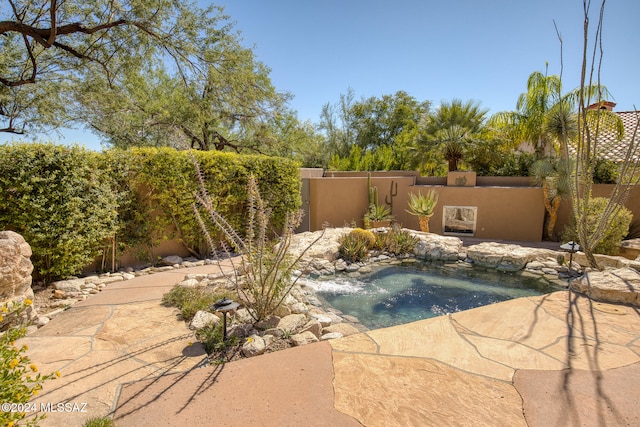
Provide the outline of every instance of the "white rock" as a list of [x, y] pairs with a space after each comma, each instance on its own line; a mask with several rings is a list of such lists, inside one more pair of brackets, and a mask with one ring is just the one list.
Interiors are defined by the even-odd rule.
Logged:
[[324, 327], [330, 326], [331, 325], [333, 321], [331, 317], [326, 315], [318, 314], [311, 314], [310, 317], [316, 320]]
[[323, 334], [320, 339], [322, 341], [341, 338], [343, 337], [343, 334], [339, 332], [328, 332], [330, 333]]
[[220, 318], [214, 314], [203, 310], [197, 311], [190, 324], [190, 329], [195, 330], [199, 330], [211, 325], [215, 325], [220, 322]]
[[242, 347], [242, 352], [245, 357], [251, 357], [259, 355], [265, 352], [267, 347], [265, 342], [263, 338], [258, 335], [252, 335], [248, 337]]
[[199, 281], [195, 279], [187, 279], [177, 284], [180, 286], [190, 288], [197, 287], [200, 285], [200, 281]]
[[234, 316], [236, 321], [239, 323], [243, 323], [247, 324], [255, 322], [249, 311], [245, 308], [241, 308], [236, 311]]
[[72, 292], [81, 292], [82, 288], [85, 283], [85, 279], [73, 279], [69, 280], [66, 280], [55, 282], [52, 285], [54, 289], [65, 292], [65, 293]]

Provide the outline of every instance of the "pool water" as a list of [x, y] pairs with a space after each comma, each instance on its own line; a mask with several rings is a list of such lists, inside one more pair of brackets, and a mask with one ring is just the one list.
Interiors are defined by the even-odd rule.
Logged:
[[559, 289], [536, 278], [525, 277], [519, 274], [494, 271], [486, 271], [470, 268], [460, 268], [443, 266], [429, 267], [382, 266], [372, 268], [371, 273], [363, 274], [356, 278], [342, 276], [306, 281], [315, 291], [319, 299], [326, 305], [358, 318], [362, 324], [371, 329], [392, 326], [469, 309], [515, 298], [545, 294]]

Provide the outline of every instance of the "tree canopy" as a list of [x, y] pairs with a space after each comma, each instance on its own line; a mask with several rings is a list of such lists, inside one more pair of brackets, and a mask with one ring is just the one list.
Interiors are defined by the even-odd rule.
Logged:
[[28, 1], [10, 0], [0, 7], [0, 125], [0, 131], [20, 134], [55, 129], [61, 126], [79, 124], [92, 130], [112, 146], [188, 146], [200, 149], [270, 152], [269, 139], [261, 137], [278, 131], [265, 129], [275, 124], [276, 116], [287, 113], [286, 103], [291, 95], [276, 91], [269, 77], [270, 69], [255, 59], [252, 50], [243, 47], [239, 37], [221, 7], [200, 8], [197, 3], [178, 0], [123, 1], [93, 0], [54, 0]]

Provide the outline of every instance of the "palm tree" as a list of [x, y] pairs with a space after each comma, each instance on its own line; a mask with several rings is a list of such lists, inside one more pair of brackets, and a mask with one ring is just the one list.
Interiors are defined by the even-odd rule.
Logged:
[[549, 134], [545, 130], [548, 114], [561, 100], [561, 81], [559, 76], [555, 75], [548, 76], [536, 70], [529, 77], [527, 83], [527, 92], [521, 94], [518, 98], [515, 111], [500, 112], [491, 117], [489, 121], [489, 126], [505, 130], [520, 143], [529, 143], [539, 159], [543, 158], [550, 144]]
[[420, 125], [420, 134], [415, 140], [410, 148], [410, 153], [412, 157], [410, 162], [412, 167], [421, 167], [426, 159], [432, 159], [435, 154], [447, 161], [449, 171], [457, 170], [459, 162], [463, 159], [466, 148], [482, 132], [486, 115], [488, 110], [480, 107], [480, 103], [471, 100], [464, 102], [458, 99], [454, 99], [449, 103], [442, 103], [438, 109], [427, 117]]

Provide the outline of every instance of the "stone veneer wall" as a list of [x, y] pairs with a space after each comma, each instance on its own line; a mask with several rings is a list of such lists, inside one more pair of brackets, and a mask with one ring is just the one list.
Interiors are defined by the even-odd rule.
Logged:
[[[12, 231], [0, 231], [0, 306], [35, 298], [31, 287], [33, 266], [30, 260], [32, 253], [30, 245], [24, 239], [21, 235]], [[35, 311], [31, 306], [26, 309], [24, 313], [30, 318], [36, 317]], [[0, 329], [12, 320], [9, 316], [4, 322], [0, 323]]]

